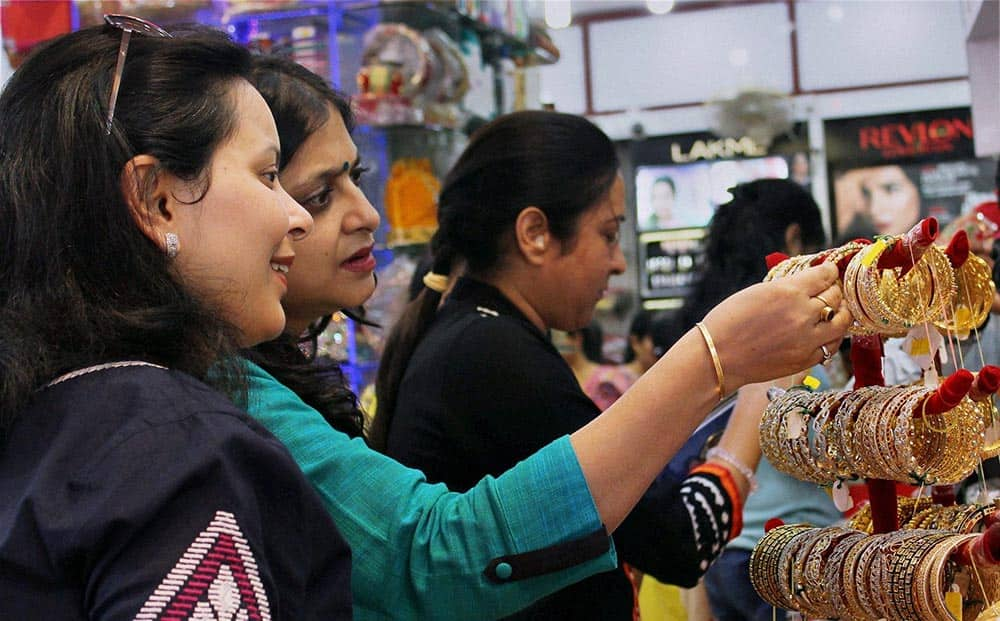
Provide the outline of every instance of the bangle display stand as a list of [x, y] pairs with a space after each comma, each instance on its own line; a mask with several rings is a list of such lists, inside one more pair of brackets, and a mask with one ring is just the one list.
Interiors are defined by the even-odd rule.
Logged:
[[[916, 449], [905, 444], [930, 437], [961, 439], [955, 421], [972, 421], [978, 426], [992, 416], [992, 397], [1000, 388], [1000, 368], [986, 364], [977, 374], [959, 368], [930, 391], [910, 388], [909, 397], [836, 397], [790, 396], [762, 419], [762, 445], [766, 450], [785, 449], [794, 453], [783, 465], [800, 469], [802, 480], [815, 480], [851, 461], [850, 453], [858, 435], [885, 421], [896, 421], [869, 441], [889, 453], [876, 457], [874, 469], [866, 464], [853, 471], [892, 478], [865, 477], [869, 500], [864, 522], [870, 535], [840, 528], [815, 529], [771, 519], [751, 559], [751, 578], [760, 595], [775, 606], [798, 609], [810, 618], [836, 611], [840, 619], [894, 618], [932, 621], [954, 619], [976, 621], [989, 618], [1000, 599], [1000, 511], [990, 505], [956, 505], [955, 484], [932, 485], [930, 498], [904, 499], [907, 524], [901, 531], [900, 500], [896, 492], [899, 475], [915, 463], [912, 481], [934, 480], [926, 463], [915, 460]], [[873, 281], [888, 301], [904, 299], [883, 293], [883, 279], [894, 277], [900, 282], [915, 267], [930, 269], [920, 262], [940, 234], [936, 219], [926, 218], [900, 237], [878, 241], [880, 248], [867, 249], [873, 242], [864, 239], [814, 256], [791, 258], [777, 252], [766, 257], [770, 279], [785, 276], [807, 265], [836, 260], [842, 281], [848, 266], [859, 275], [855, 254], [864, 268], [864, 291], [859, 278], [849, 285], [871, 297]], [[881, 325], [870, 318], [897, 316], [866, 312], [868, 324], [852, 330], [850, 354], [855, 390], [885, 386], [883, 334], [865, 334]], [[955, 234], [946, 248], [936, 250], [938, 275], [949, 266], [956, 272], [970, 260], [970, 246], [965, 232]], [[969, 325], [968, 315], [955, 319], [956, 286], [942, 319], [921, 319], [921, 330], [951, 330], [951, 326]], [[951, 468], [937, 480], [949, 481], [964, 472], [968, 462], [932, 457], [929, 462]], [[915, 277], [924, 279], [921, 294], [948, 292], [951, 280], [925, 276], [926, 270]], [[943, 442], [919, 455], [927, 463], [929, 455], [958, 455], [956, 445]], [[930, 352], [928, 382], [936, 382], [941, 360]], [[906, 429], [908, 440], [892, 449], [898, 429]], [[815, 589], [820, 576], [835, 593], [830, 595]], [[860, 430], [860, 399], [865, 399], [865, 427]], [[910, 337], [930, 344], [916, 330], [911, 328]], [[900, 335], [899, 322], [884, 334]], [[839, 428], [831, 426], [836, 408]], [[948, 265], [940, 267], [942, 250]]]

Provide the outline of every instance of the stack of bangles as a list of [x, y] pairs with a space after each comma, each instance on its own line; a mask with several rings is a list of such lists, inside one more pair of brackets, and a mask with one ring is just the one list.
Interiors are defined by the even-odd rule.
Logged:
[[[924, 529], [939, 530], [965, 534], [982, 532], [985, 528], [987, 519], [993, 517], [998, 508], [995, 503], [960, 505], [942, 505], [933, 503], [931, 498], [925, 496], [917, 498], [901, 497], [897, 498], [897, 522], [902, 529]], [[853, 515], [849, 523], [850, 528], [872, 534], [871, 506], [866, 504]]]
[[906, 387], [866, 387], [851, 391], [814, 393], [804, 389], [792, 389], [772, 400], [763, 413], [760, 424], [761, 451], [777, 470], [801, 480], [828, 486], [836, 481], [863, 477], [893, 480], [917, 485], [957, 483], [971, 474], [979, 462], [984, 443], [984, 419], [982, 405], [965, 397], [956, 407], [939, 414], [926, 411], [926, 402], [936, 390], [922, 385]]
[[912, 268], [900, 277], [897, 269], [879, 269], [878, 258], [892, 245], [880, 240], [868, 248], [855, 254], [848, 264], [843, 277], [843, 297], [856, 321], [850, 330], [854, 334], [879, 334], [893, 336], [903, 336], [913, 327], [921, 323], [938, 321], [945, 317], [945, 310], [952, 305], [956, 291], [954, 271], [947, 257], [941, 249], [933, 245], [928, 248]]
[[956, 333], [961, 338], [965, 338], [971, 330], [978, 329], [985, 322], [991, 310], [996, 291], [996, 286], [992, 278], [992, 268], [985, 260], [971, 253], [966, 261], [955, 272], [956, 294], [952, 305], [946, 308], [946, 316], [933, 324], [942, 331]]
[[782, 261], [769, 270], [763, 281], [766, 282], [795, 274], [809, 267], [825, 263], [831, 263], [836, 264], [845, 258], [853, 256], [870, 245], [866, 242], [853, 241], [841, 246], [818, 253], [791, 257]]
[[765, 277], [765, 281], [792, 275], [810, 266], [825, 262], [838, 263], [849, 257], [841, 283], [845, 301], [855, 320], [850, 329], [851, 334], [878, 334], [890, 336], [902, 336], [919, 323], [932, 322], [943, 329], [969, 328], [981, 325], [992, 301], [988, 285], [993, 279], [984, 277], [982, 266], [974, 260], [964, 274], [966, 297], [956, 298], [956, 271], [945, 254], [939, 247], [931, 245], [904, 275], [899, 268], [882, 269], [878, 267], [879, 258], [898, 241], [900, 237], [887, 237], [870, 244], [855, 241], [822, 253], [792, 257], [773, 267]]
[[1000, 596], [1000, 585], [991, 568], [966, 567], [953, 561], [953, 553], [979, 536], [934, 530], [904, 530], [872, 536], [857, 530], [835, 527], [817, 529], [798, 524], [772, 528], [760, 541], [751, 555], [749, 572], [752, 584], [763, 599], [777, 608], [796, 610], [811, 618], [875, 621], [886, 619], [897, 621], [952, 621], [946, 599], [948, 591], [956, 591], [962, 600], [960, 619], [975, 619], [984, 608]]

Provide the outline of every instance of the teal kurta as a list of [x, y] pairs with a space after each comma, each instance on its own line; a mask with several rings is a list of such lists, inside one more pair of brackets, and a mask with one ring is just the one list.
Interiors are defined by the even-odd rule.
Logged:
[[409, 469], [330, 427], [322, 416], [260, 367], [248, 362], [249, 390], [248, 412], [285, 445], [320, 495], [353, 553], [352, 586], [355, 620], [410, 619], [486, 619], [504, 616], [587, 576], [613, 569], [617, 561], [613, 545], [596, 558], [541, 576], [502, 583], [489, 580], [485, 570], [495, 558], [534, 551], [587, 537], [603, 527], [568, 436], [558, 439], [496, 479], [487, 476], [465, 494], [449, 492], [444, 484], [429, 485], [420, 471]]

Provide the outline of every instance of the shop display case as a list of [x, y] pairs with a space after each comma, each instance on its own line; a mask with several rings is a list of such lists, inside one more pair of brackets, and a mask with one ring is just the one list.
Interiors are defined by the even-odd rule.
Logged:
[[299, 2], [289, 3], [231, 2], [217, 20], [238, 41], [262, 52], [283, 53], [328, 79], [354, 101], [359, 123], [354, 135], [366, 172], [361, 181], [362, 188], [383, 219], [376, 237], [379, 289], [366, 306], [366, 318], [383, 328], [360, 327], [345, 317], [336, 318], [321, 339], [320, 353], [338, 359], [357, 393], [373, 381], [384, 338], [404, 306], [410, 278], [436, 226], [436, 202], [442, 178], [465, 146], [467, 133], [476, 124], [512, 108], [509, 65], [523, 67], [554, 62], [559, 54], [544, 37], [530, 26], [525, 3], [455, 2]]

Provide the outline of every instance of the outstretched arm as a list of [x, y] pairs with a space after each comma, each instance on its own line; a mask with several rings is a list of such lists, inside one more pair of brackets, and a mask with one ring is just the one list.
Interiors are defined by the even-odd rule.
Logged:
[[[707, 343], [697, 329], [690, 330], [606, 412], [570, 437], [603, 522], [612, 530], [621, 522], [665, 465], [720, 398], [719, 381]], [[723, 373], [722, 390], [727, 393], [747, 384], [790, 375], [819, 363], [823, 358], [822, 345], [832, 352], [840, 343], [851, 321], [837, 284], [837, 267], [825, 263], [784, 279], [754, 285], [728, 298], [708, 314], [703, 322], [710, 332]], [[825, 305], [817, 295], [840, 309], [831, 321], [823, 321], [822, 310]]]
[[[590, 575], [615, 568], [617, 560], [567, 436], [557, 440], [497, 478], [486, 477], [466, 493], [449, 492], [444, 484], [428, 484], [420, 471], [410, 469], [331, 428], [319, 414], [259, 367], [247, 362], [250, 385], [249, 413], [282, 441], [317, 490], [337, 526], [353, 549], [352, 586], [356, 620], [393, 619], [486, 619], [503, 617]], [[514, 569], [509, 580], [494, 580], [489, 576], [504, 574], [495, 565], [505, 561]], [[556, 544], [568, 544], [569, 556], [556, 555]], [[518, 578], [535, 570], [537, 577]], [[537, 556], [517, 557], [535, 551]]]
[[[250, 365], [250, 413], [282, 441], [321, 494], [336, 524], [355, 551], [352, 584], [358, 619], [420, 618], [435, 619], [501, 617], [585, 577], [612, 568], [616, 560], [605, 533], [615, 529], [702, 418], [719, 399], [718, 378], [701, 333], [691, 331], [604, 414], [567, 439], [557, 440], [498, 478], [487, 477], [465, 494], [450, 493], [441, 485], [428, 485], [422, 475], [331, 429], [321, 416], [260, 368]], [[730, 298], [706, 317], [724, 373], [724, 391], [743, 384], [783, 376], [815, 364], [823, 357], [819, 345], [840, 342], [850, 319], [846, 310], [818, 326], [823, 304], [809, 296], [819, 293], [833, 305], [841, 303], [834, 266], [820, 266], [780, 281], [754, 286]], [[498, 558], [535, 552], [539, 554], [512, 559], [514, 577], [532, 567], [535, 578], [496, 580]], [[557, 563], [551, 547], [562, 543], [569, 552]]]

